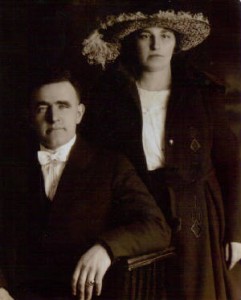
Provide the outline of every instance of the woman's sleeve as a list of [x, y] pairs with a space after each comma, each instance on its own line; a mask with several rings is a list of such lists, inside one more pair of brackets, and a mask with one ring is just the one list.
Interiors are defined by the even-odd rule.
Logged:
[[6, 234], [9, 235], [6, 233], [5, 222], [6, 216], [4, 215], [6, 212], [4, 208], [5, 193], [4, 190], [4, 178], [5, 172], [3, 171], [2, 162], [0, 164], [0, 288], [6, 288], [7, 286], [7, 281], [6, 281], [4, 269], [6, 263], [5, 254], [7, 250], [6, 247]]
[[224, 108], [225, 101], [223, 93], [220, 91], [215, 90], [211, 95], [210, 101], [212, 108], [213, 130], [213, 137], [212, 156], [217, 175], [223, 195], [226, 224], [226, 237], [227, 241], [241, 242], [241, 166], [239, 145], [238, 140], [234, 133], [231, 129], [228, 122], [227, 113]]
[[163, 215], [145, 186], [137, 175], [132, 165], [123, 156], [119, 156], [113, 180], [113, 196], [114, 194], [113, 205], [112, 220], [114, 225], [113, 229], [101, 235], [100, 240], [110, 249], [113, 256], [115, 258], [122, 256], [131, 256], [148, 253], [154, 251], [164, 249], [169, 246], [171, 237], [171, 231], [165, 220]]

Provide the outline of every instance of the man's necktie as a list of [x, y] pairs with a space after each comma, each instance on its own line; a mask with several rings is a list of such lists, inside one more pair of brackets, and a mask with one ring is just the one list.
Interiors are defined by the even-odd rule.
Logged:
[[66, 155], [66, 153], [62, 152], [52, 153], [45, 151], [38, 151], [38, 159], [40, 164], [43, 165], [49, 164], [49, 163], [58, 161], [61, 162], [65, 162], [67, 158]]
[[64, 151], [59, 151], [56, 153], [52, 153], [45, 151], [38, 151], [38, 154], [37, 152], [39, 162], [43, 169], [41, 170], [44, 172], [45, 186], [45, 190], [46, 194], [50, 200], [53, 200], [58, 184], [58, 182], [62, 172], [61, 171], [59, 163], [64, 163], [67, 159], [66, 152]]

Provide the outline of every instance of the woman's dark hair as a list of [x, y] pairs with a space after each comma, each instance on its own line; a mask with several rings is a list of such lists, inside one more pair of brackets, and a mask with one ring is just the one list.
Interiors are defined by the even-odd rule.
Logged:
[[139, 63], [137, 57], [136, 40], [136, 36], [137, 32], [134, 32], [123, 39], [121, 43], [121, 49], [119, 59], [121, 63], [135, 78], [138, 72], [139, 74]]

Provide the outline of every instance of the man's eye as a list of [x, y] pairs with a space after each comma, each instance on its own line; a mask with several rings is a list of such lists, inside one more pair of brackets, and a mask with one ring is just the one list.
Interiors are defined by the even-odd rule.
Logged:
[[36, 111], [37, 113], [41, 113], [46, 111], [47, 110], [47, 106], [45, 105], [39, 105], [41, 106], [37, 106]]
[[69, 105], [64, 103], [62, 103], [58, 105], [59, 110], [60, 109], [64, 109], [69, 107]]

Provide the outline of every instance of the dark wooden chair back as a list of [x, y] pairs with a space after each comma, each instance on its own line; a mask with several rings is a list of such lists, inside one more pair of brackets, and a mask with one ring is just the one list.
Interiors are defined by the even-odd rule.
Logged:
[[165, 291], [165, 266], [169, 259], [175, 255], [174, 248], [169, 248], [164, 250], [148, 254], [130, 258], [123, 258], [117, 261], [110, 269], [106, 275], [104, 282], [103, 290], [101, 298], [99, 296], [98, 299], [109, 300], [166, 300]]

